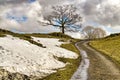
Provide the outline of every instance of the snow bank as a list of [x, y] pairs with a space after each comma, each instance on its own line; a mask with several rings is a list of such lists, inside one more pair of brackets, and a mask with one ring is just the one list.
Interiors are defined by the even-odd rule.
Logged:
[[65, 49], [60, 47], [61, 44], [65, 44], [63, 42], [59, 42], [59, 39], [47, 38], [37, 38], [33, 37], [33, 40], [39, 43], [42, 43], [44, 47], [45, 46], [46, 46], [46, 50], [47, 50], [52, 54], [58, 57], [71, 58], [77, 59], [76, 58], [79, 56], [77, 54], [71, 51], [69, 51]]
[[0, 40], [0, 66], [1, 66], [5, 69], [11, 72], [17, 72], [28, 75], [32, 75], [41, 77], [53, 73], [57, 71], [53, 69], [56, 69], [65, 67], [66, 64], [63, 63], [54, 58], [54, 56], [60, 57], [71, 58], [77, 58], [78, 56], [74, 53], [70, 51], [68, 51], [57, 46], [60, 46], [61, 42], [58, 42], [58, 39], [54, 39], [40, 38], [34, 38], [34, 40], [38, 42], [39, 41], [48, 48], [45, 48], [39, 47], [35, 45], [28, 42], [29, 41], [22, 40], [18, 38], [10, 36], [6, 36], [8, 37], [1, 37]]

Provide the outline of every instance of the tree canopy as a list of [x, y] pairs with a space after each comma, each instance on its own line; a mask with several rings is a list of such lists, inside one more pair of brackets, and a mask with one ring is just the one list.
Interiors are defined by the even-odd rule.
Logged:
[[85, 26], [87, 27], [83, 28], [82, 32], [84, 33], [85, 38], [89, 39], [93, 39], [105, 37], [106, 35], [105, 29], [104, 31], [103, 29], [98, 27], [96, 28], [95, 28], [92, 26]]
[[44, 17], [45, 20], [47, 20], [47, 23], [45, 24], [50, 25], [60, 28], [61, 32], [64, 33], [65, 33], [65, 30], [70, 31], [76, 31], [80, 29], [81, 28], [81, 24], [82, 18], [78, 12], [77, 13], [77, 8], [75, 6], [71, 5], [64, 5], [60, 6], [53, 6], [52, 9], [52, 14], [49, 15]]

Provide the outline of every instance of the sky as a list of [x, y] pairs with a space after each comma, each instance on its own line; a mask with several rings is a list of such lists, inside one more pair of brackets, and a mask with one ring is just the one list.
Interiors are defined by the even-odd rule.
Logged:
[[40, 21], [44, 21], [44, 16], [49, 15], [51, 10], [51, 6], [60, 5], [72, 4], [78, 8], [78, 12], [80, 13], [83, 18], [83, 26], [87, 26], [89, 25], [97, 27], [100, 27], [104, 29], [109, 33], [116, 33], [120, 32], [120, 0], [0, 0], [0, 28], [11, 30], [15, 32], [39, 32], [43, 33], [55, 31], [60, 31], [56, 28], [51, 26], [44, 26], [41, 24], [37, 22]]

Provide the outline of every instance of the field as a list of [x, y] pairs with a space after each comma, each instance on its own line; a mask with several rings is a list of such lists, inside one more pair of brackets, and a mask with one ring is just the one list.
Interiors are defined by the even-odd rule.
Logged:
[[90, 44], [90, 45], [104, 54], [108, 57], [112, 59], [113, 61], [119, 65], [120, 65], [120, 34], [113, 34], [103, 39], [91, 41]]

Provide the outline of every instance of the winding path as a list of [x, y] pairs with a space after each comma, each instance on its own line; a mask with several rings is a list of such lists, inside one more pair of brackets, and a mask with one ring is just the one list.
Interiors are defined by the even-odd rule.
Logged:
[[82, 61], [78, 69], [74, 74], [71, 79], [72, 80], [120, 80], [120, 69], [116, 64], [112, 62], [113, 61], [109, 59], [99, 52], [92, 48], [88, 45], [88, 41], [82, 41], [77, 43], [76, 42], [76, 47], [78, 48], [80, 52], [82, 57]]

